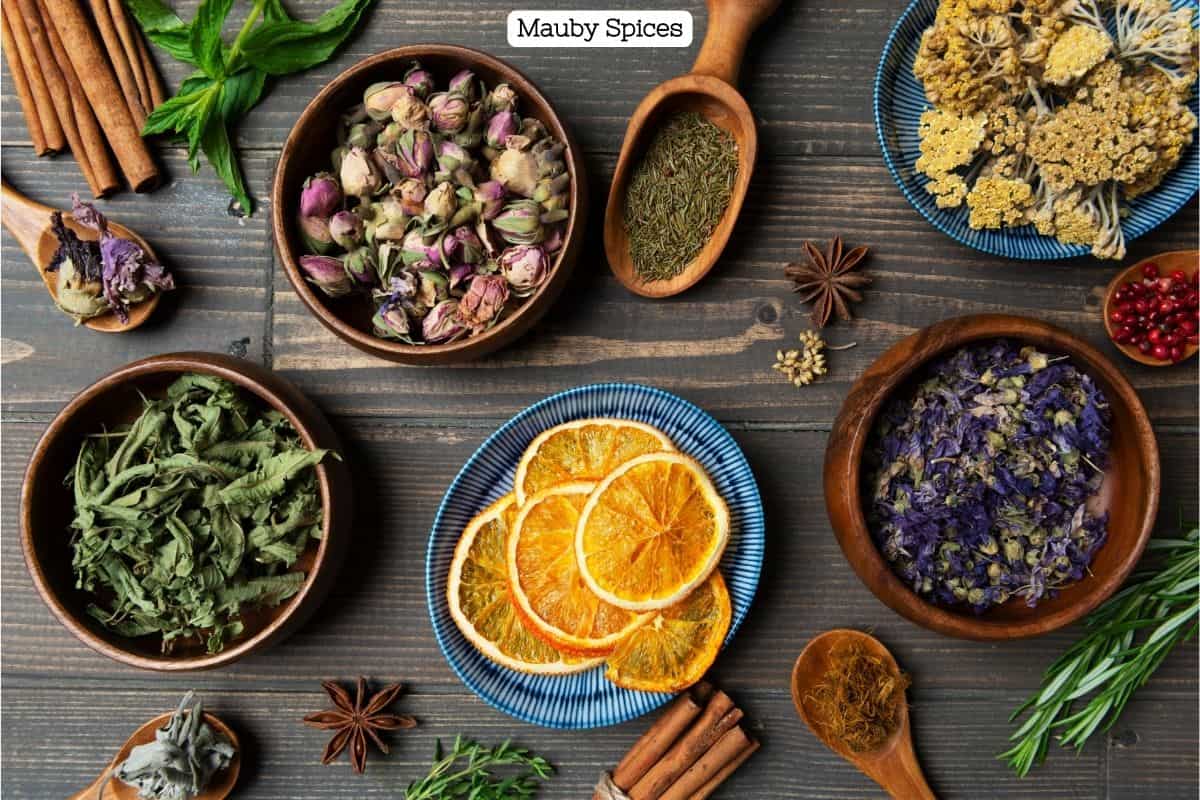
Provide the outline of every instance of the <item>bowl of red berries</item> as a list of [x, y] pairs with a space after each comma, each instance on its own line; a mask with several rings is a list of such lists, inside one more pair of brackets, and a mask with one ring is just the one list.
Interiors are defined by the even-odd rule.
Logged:
[[1141, 261], [1118, 273], [1109, 284], [1106, 291], [1103, 311], [1105, 324], [1109, 337], [1124, 354], [1134, 360], [1150, 366], [1164, 366], [1180, 362], [1195, 355], [1200, 344], [1200, 289], [1198, 285], [1199, 250], [1167, 252]]

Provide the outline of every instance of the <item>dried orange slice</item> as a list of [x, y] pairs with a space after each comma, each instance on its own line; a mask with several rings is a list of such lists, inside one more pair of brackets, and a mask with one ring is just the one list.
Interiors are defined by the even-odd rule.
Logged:
[[638, 612], [665, 608], [678, 602], [706, 579], [718, 562], [729, 539], [729, 513], [726, 505], [699, 463], [675, 451], [642, 455], [620, 466], [599, 483], [583, 508], [576, 536], [576, 553], [585, 582], [601, 599], [619, 607]]
[[626, 635], [650, 618], [649, 614], [637, 614], [605, 603], [590, 590], [581, 576], [576, 559], [574, 541], [580, 511], [595, 486], [589, 482], [572, 482], [545, 489], [530, 497], [519, 511], [508, 539], [507, 560], [511, 594], [521, 618], [534, 634], [560, 651], [579, 656], [601, 656], [609, 654]]
[[655, 692], [677, 692], [697, 682], [711, 666], [720, 649], [731, 623], [731, 605], [726, 585], [719, 571], [714, 571], [705, 582], [680, 603], [655, 614], [651, 621], [637, 629], [621, 642], [607, 661], [606, 678], [622, 688]]
[[621, 464], [644, 453], [674, 450], [674, 446], [665, 434], [653, 427], [639, 422], [609, 418], [592, 418], [571, 421], [546, 430], [534, 439], [520, 459], [514, 481], [518, 504], [522, 507], [533, 494], [551, 486], [572, 481], [600, 481]]
[[494, 503], [474, 518], [466, 527], [457, 545], [449, 572], [447, 595], [450, 613], [461, 632], [484, 656], [498, 664], [521, 672], [549, 675], [569, 674], [595, 667], [601, 660], [584, 660], [563, 655], [533, 635], [521, 621], [510, 598], [505, 553], [505, 545], [516, 511], [514, 495], [510, 493]]

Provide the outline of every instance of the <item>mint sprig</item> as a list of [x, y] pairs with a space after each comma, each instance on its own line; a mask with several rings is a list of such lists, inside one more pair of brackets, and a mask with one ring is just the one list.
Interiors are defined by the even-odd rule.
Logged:
[[125, 4], [149, 40], [175, 59], [197, 68], [181, 85], [178, 92], [149, 114], [142, 135], [176, 134], [187, 142], [190, 169], [198, 173], [201, 152], [217, 173], [245, 215], [254, 210], [231, 141], [230, 128], [262, 98], [268, 76], [276, 77], [305, 70], [328, 60], [356, 26], [371, 0], [342, 0], [312, 23], [293, 19], [279, 0], [253, 0], [232, 43], [226, 43], [221, 33], [235, 4], [233, 0], [202, 0], [191, 23], [185, 22], [160, 0], [125, 0]]

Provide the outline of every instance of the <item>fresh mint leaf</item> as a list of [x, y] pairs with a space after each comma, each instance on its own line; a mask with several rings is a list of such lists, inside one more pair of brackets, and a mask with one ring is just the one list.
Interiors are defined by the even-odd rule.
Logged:
[[155, 108], [147, 118], [142, 134], [144, 136], [173, 132], [185, 134], [202, 113], [203, 107], [219, 85], [206, 78], [206, 85], [202, 85], [197, 81], [190, 91], [173, 96]]
[[313, 23], [293, 20], [268, 21], [253, 30], [242, 45], [242, 54], [248, 63], [268, 74], [278, 76], [301, 71], [326, 61], [353, 30], [372, 0], [344, 0], [329, 10]]
[[221, 33], [233, 4], [233, 0], [202, 0], [190, 27], [190, 39], [191, 49], [201, 70], [214, 79], [222, 79], [225, 75], [225, 62], [223, 57]]
[[225, 120], [218, 115], [214, 115], [208, 125], [202, 140], [202, 149], [206, 158], [212, 166], [240, 207], [243, 214], [249, 216], [253, 210], [253, 204], [249, 196], [239, 167], [231, 146]]
[[192, 65], [196, 65], [196, 59], [191, 49], [190, 28], [173, 11], [158, 0], [124, 0], [125, 7], [135, 18], [149, 40], [166, 51], [171, 57]]
[[292, 18], [282, 4], [281, 0], [266, 0], [263, 11], [263, 17], [266, 22], [273, 22], [290, 21]]
[[226, 121], [232, 123], [249, 111], [260, 99], [264, 90], [267, 75], [259, 70], [252, 68], [248, 68], [226, 79], [219, 104], [219, 112]]

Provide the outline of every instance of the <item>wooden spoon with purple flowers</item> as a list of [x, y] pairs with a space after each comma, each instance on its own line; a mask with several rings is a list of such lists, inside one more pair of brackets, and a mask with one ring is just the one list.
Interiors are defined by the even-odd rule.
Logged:
[[[36, 267], [52, 299], [59, 305], [57, 273], [50, 268], [59, 245], [52, 228], [52, 215], [56, 210], [24, 197], [5, 182], [0, 187], [0, 219]], [[158, 305], [161, 293], [155, 290], [142, 300], [129, 306], [127, 319], [123, 322], [115, 312], [111, 311], [83, 320], [82, 324], [90, 329], [107, 333], [122, 333], [135, 329], [144, 323]], [[150, 261], [157, 262], [157, 256], [147, 242], [130, 229], [110, 221], [107, 228], [115, 237], [128, 240], [140, 246]], [[97, 232], [81, 224], [69, 213], [63, 211], [63, 223], [83, 241], [97, 241], [100, 237]]]

